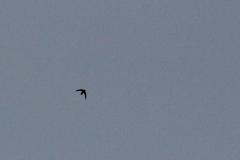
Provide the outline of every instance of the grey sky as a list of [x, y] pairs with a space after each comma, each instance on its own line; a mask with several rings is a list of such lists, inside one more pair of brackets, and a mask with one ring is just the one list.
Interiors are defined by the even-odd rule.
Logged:
[[[0, 12], [0, 103], [0, 122], [1, 126], [0, 135], [0, 159], [5, 160], [28, 159], [41, 160], [64, 159], [85, 160], [185, 160], [198, 160], [209, 159], [224, 160], [228, 159], [235, 160], [240, 160], [240, 100], [239, 96], [240, 90], [240, 27], [240, 0], [189, 1], [137, 0], [121, 1], [123, 0], [101, 1], [77, 0], [68, 1], [56, 0], [28, 1], [1, 1]], [[85, 88], [88, 96], [86, 100], [75, 89]]]

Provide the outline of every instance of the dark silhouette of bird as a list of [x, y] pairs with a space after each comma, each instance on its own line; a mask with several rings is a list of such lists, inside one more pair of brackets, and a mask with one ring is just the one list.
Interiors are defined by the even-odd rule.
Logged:
[[81, 93], [81, 95], [84, 94], [86, 100], [87, 96], [86, 90], [82, 89], [78, 89], [78, 90], [75, 91], [81, 91], [80, 95]]

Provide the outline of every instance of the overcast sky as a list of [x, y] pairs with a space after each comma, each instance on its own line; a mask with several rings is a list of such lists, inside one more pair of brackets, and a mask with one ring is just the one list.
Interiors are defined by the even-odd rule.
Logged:
[[[191, 0], [104, 0], [100, 1], [78, 0], [65, 1], [61, 0], [50, 0], [32, 1], [28, 0], [16, 1], [1, 1], [0, 11], [0, 160], [68, 160], [210, 160], [240, 160], [240, 154], [240, 54], [240, 0]], [[75, 89], [86, 89], [88, 96], [86, 100]]]

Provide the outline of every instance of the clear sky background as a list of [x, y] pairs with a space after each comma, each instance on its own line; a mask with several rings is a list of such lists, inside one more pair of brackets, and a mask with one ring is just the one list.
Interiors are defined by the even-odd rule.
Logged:
[[[83, 0], [50, 0], [32, 1], [28, 0], [16, 1], [1, 1], [0, 12], [0, 152], [0, 160], [54, 160], [181, 160], [240, 160], [240, 51], [240, 0], [194, 0], [190, 1], [186, 0], [110, 0], [95, 1]], [[86, 100], [74, 90], [82, 88], [86, 89], [88, 96]]]

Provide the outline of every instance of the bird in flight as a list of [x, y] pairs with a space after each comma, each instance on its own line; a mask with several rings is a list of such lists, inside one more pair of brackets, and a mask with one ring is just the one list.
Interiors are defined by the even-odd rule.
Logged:
[[86, 90], [82, 89], [78, 89], [78, 90], [75, 91], [81, 91], [80, 95], [81, 93], [81, 95], [84, 94], [86, 100], [87, 96]]

